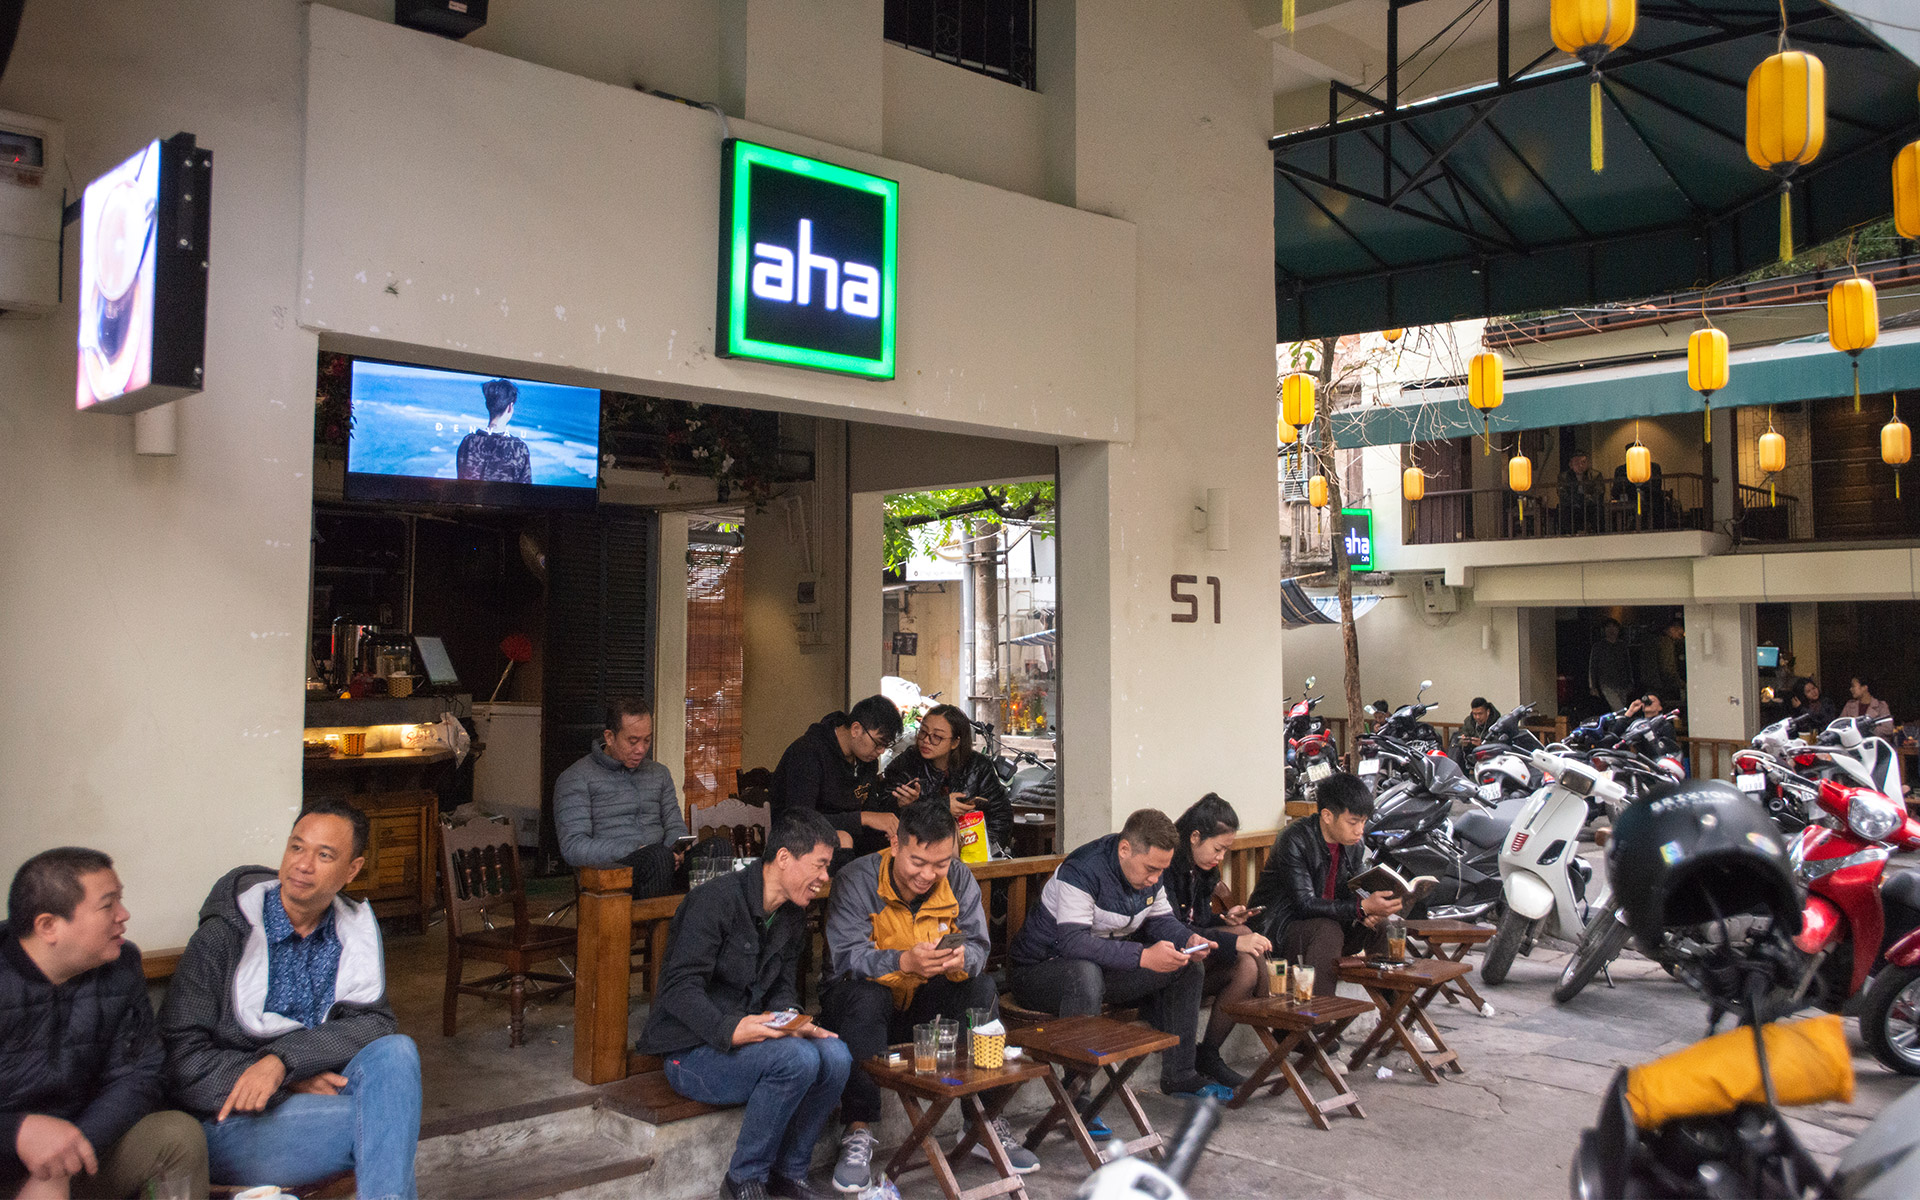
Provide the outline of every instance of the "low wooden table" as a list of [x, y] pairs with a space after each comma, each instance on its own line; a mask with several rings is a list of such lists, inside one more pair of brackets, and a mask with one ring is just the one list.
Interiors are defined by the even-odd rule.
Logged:
[[[1431, 957], [1459, 963], [1470, 948], [1482, 945], [1494, 936], [1495, 930], [1491, 927], [1458, 920], [1430, 919], [1406, 922], [1409, 937], [1425, 943], [1425, 949], [1413, 951], [1421, 957]], [[1450, 1004], [1458, 1004], [1460, 996], [1466, 998], [1477, 1011], [1485, 1009], [1486, 1003], [1466, 977], [1441, 986], [1438, 993]], [[1430, 997], [1420, 1005], [1423, 1010]]]
[[[912, 1046], [893, 1047], [895, 1054], [904, 1051], [910, 1063], [904, 1067], [892, 1067], [884, 1057], [860, 1063], [880, 1087], [898, 1096], [911, 1124], [910, 1133], [884, 1169], [887, 1178], [895, 1179], [920, 1165], [911, 1161], [916, 1151], [923, 1152], [947, 1200], [975, 1200], [1005, 1194], [1029, 1200], [1021, 1176], [1015, 1172], [991, 1125], [1021, 1085], [1033, 1079], [1053, 1079], [1049, 1067], [1029, 1061], [1011, 1062], [998, 1069], [975, 1068], [964, 1061], [953, 1069], [933, 1074], [916, 1074], [911, 1067]], [[951, 1165], [966, 1155], [976, 1141], [985, 1145], [999, 1178], [991, 1183], [961, 1191]], [[951, 1152], [942, 1152], [933, 1133], [939, 1121], [956, 1101], [960, 1101], [968, 1130]], [[1003, 1089], [983, 1100], [980, 1093]]]
[[[1047, 1067], [1046, 1084], [1055, 1101], [1051, 1109], [1028, 1131], [1024, 1145], [1035, 1151], [1050, 1131], [1064, 1123], [1092, 1169], [1107, 1160], [1146, 1151], [1158, 1156], [1163, 1142], [1129, 1085], [1130, 1078], [1148, 1054], [1168, 1050], [1178, 1045], [1179, 1036], [1102, 1016], [1053, 1018], [1032, 1027], [1010, 1030], [1009, 1044], [1021, 1047], [1029, 1059]], [[1111, 1143], [1104, 1158], [1088, 1131], [1086, 1122], [1097, 1118], [1107, 1103], [1117, 1095], [1140, 1135], [1129, 1141]], [[1107, 1080], [1082, 1115], [1074, 1106], [1095, 1076], [1103, 1071]], [[1058, 1066], [1065, 1078], [1056, 1078], [1051, 1068]]]
[[[1352, 957], [1339, 960], [1339, 980], [1362, 986], [1380, 1012], [1380, 1024], [1349, 1059], [1349, 1069], [1357, 1069], [1371, 1056], [1385, 1056], [1397, 1041], [1430, 1084], [1441, 1082], [1436, 1068], [1451, 1067], [1455, 1073], [1464, 1073], [1456, 1052], [1452, 1051], [1417, 1000], [1424, 992], [1430, 1002], [1432, 992], [1470, 973], [1468, 964], [1435, 958], [1411, 960], [1395, 967], [1373, 967], [1363, 958]], [[1403, 1020], [1409, 1013], [1432, 1041], [1436, 1050], [1424, 1053], [1411, 1036]]]
[[[1230, 1002], [1222, 1009], [1237, 1023], [1250, 1025], [1269, 1053], [1266, 1059], [1237, 1090], [1227, 1107], [1240, 1109], [1263, 1085], [1276, 1095], [1282, 1087], [1289, 1087], [1317, 1128], [1330, 1130], [1327, 1112], [1343, 1108], [1361, 1119], [1366, 1115], [1336, 1066], [1326, 1057], [1325, 1048], [1356, 1018], [1375, 1009], [1367, 1001], [1337, 996], [1315, 997], [1301, 1004], [1289, 998], [1268, 996]], [[1297, 1053], [1329, 1082], [1335, 1094], [1323, 1101], [1315, 1098], [1290, 1059]], [[1277, 1070], [1281, 1078], [1266, 1082]], [[1275, 1031], [1284, 1031], [1284, 1038], [1275, 1039]]]

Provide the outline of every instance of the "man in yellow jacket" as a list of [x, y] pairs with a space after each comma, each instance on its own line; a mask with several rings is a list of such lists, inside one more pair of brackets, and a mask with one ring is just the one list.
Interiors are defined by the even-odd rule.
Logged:
[[[990, 936], [979, 887], [970, 870], [957, 857], [957, 826], [946, 801], [917, 801], [900, 810], [893, 846], [850, 862], [835, 879], [826, 917], [827, 960], [823, 980], [821, 1023], [841, 1036], [856, 1062], [884, 1054], [889, 1044], [910, 1040], [912, 1027], [939, 1017], [964, 1024], [969, 1009], [997, 1010], [997, 990], [986, 970]], [[856, 1067], [849, 1076], [840, 1104], [847, 1125], [834, 1175], [834, 1186], [841, 1192], [857, 1192], [869, 1186], [874, 1138], [869, 1126], [880, 1118], [880, 1092], [870, 1075]], [[1037, 1170], [1040, 1162], [998, 1121], [995, 1130], [1017, 1171]], [[959, 942], [942, 950], [942, 940]], [[984, 1145], [974, 1151], [987, 1158]]]

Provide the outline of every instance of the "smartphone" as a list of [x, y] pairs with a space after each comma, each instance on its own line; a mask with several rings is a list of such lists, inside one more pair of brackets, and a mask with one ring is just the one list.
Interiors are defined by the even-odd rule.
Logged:
[[1266, 910], [1266, 906], [1259, 906], [1250, 908], [1246, 910], [1245, 916], [1249, 918], [1260, 915]]
[[680, 854], [691, 848], [699, 839], [693, 835], [687, 835], [676, 839], [671, 846], [672, 853]]
[[811, 1023], [811, 1017], [796, 1010], [784, 1010], [769, 1014], [765, 1019], [765, 1025], [791, 1033], [796, 1033]]
[[936, 950], [944, 952], [962, 947], [966, 944], [967, 938], [964, 931], [956, 930], [945, 935], [936, 945]]
[[1202, 943], [1197, 945], [1188, 947], [1174, 947], [1178, 952], [1184, 955], [1190, 955], [1196, 951], [1208, 948], [1207, 943]]

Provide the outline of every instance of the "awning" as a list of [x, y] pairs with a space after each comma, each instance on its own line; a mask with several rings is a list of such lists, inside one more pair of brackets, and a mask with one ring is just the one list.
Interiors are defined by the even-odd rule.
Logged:
[[[1596, 175], [1588, 164], [1588, 71], [1578, 64], [1539, 68], [1558, 53], [1502, 71], [1506, 80], [1411, 104], [1398, 104], [1385, 83], [1371, 93], [1332, 84], [1336, 104], [1358, 104], [1364, 114], [1274, 139], [1277, 335], [1283, 341], [1631, 298], [1726, 280], [1778, 258], [1777, 180], [1748, 161], [1744, 147], [1744, 85], [1750, 71], [1776, 48], [1778, 0], [1657, 0], [1641, 4], [1634, 38], [1604, 61], [1606, 168]], [[1822, 58], [1827, 80], [1827, 134], [1821, 156], [1794, 175], [1793, 214], [1797, 245], [1810, 246], [1891, 212], [1890, 161], [1900, 145], [1920, 135], [1915, 102], [1920, 67], [1818, 0], [1786, 0], [1791, 43]]]
[[1047, 629], [1008, 639], [1010, 645], [1053, 646], [1057, 645], [1057, 629]]
[[[1655, 362], [1508, 380], [1503, 404], [1489, 415], [1494, 432], [1521, 430], [1702, 411], [1701, 396], [1687, 387], [1687, 360], [1683, 355]], [[1738, 351], [1730, 355], [1729, 385], [1712, 395], [1714, 409], [1792, 403], [1852, 394], [1851, 360], [1832, 349], [1823, 333], [1814, 338]], [[1430, 441], [1480, 434], [1482, 416], [1466, 404], [1463, 386], [1424, 393], [1418, 401], [1331, 414], [1336, 446], [1348, 448]], [[1883, 334], [1876, 346], [1860, 354], [1861, 388], [1867, 395], [1920, 388], [1920, 328]]]
[[[1313, 625], [1340, 624], [1340, 605], [1338, 596], [1309, 596], [1297, 581], [1287, 580], [1281, 583], [1284, 629], [1293, 629]], [[1354, 617], [1356, 621], [1376, 606], [1383, 597], [1373, 594], [1356, 594], [1352, 597]]]

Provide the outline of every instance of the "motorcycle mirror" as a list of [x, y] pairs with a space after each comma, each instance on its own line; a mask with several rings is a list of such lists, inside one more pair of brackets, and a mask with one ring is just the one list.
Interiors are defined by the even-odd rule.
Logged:
[[1316, 685], [1317, 677], [1309, 675], [1304, 682], [1304, 688], [1310, 691]]

